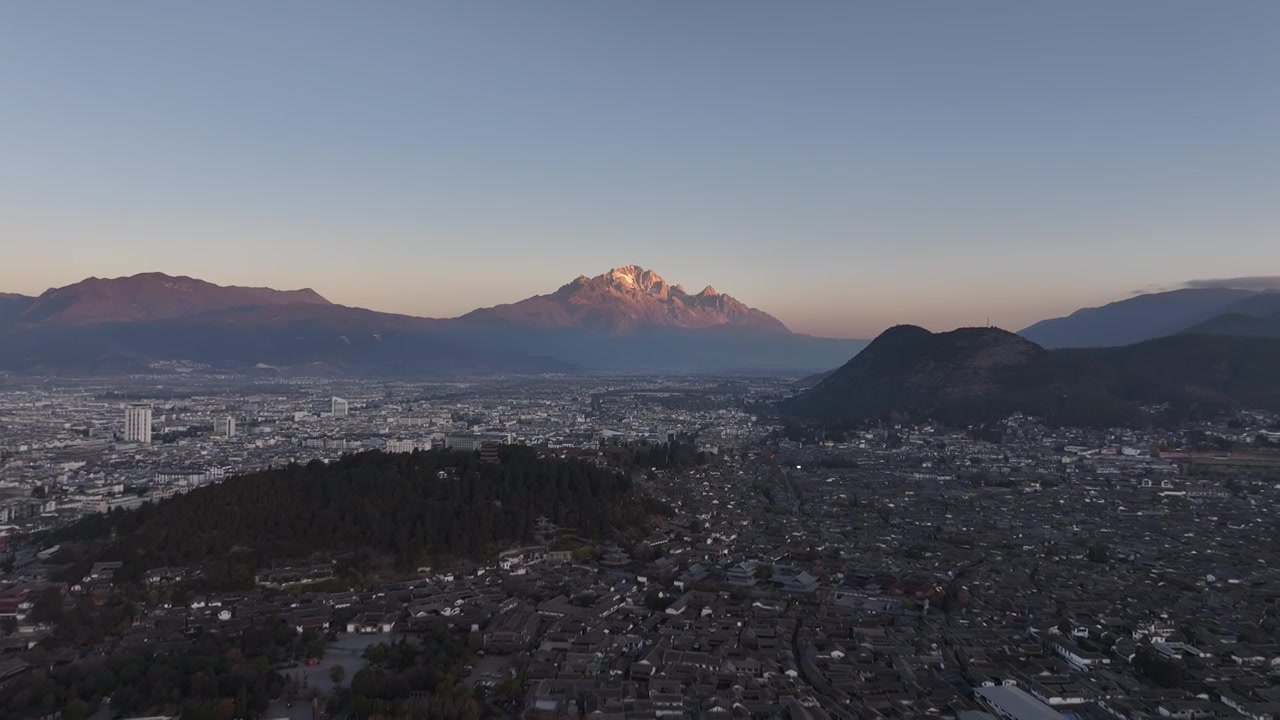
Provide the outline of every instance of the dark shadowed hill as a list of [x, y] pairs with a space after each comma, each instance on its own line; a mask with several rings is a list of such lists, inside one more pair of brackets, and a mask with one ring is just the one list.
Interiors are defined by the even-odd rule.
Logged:
[[1110, 425], [1140, 422], [1139, 404], [1196, 403], [1224, 407], [1241, 405], [1280, 409], [1280, 340], [1182, 335], [1121, 347], [1048, 351], [1017, 335], [993, 328], [970, 328], [935, 334], [914, 326], [899, 326], [886, 331], [858, 355], [813, 388], [779, 405], [784, 414], [827, 421], [864, 419], [890, 415], [933, 418], [963, 424], [1000, 418], [1019, 411], [1067, 424]]
[[1266, 292], [1242, 299], [1228, 306], [1223, 313], [1191, 327], [1184, 331], [1188, 334], [1275, 338], [1280, 337], [1280, 292]]
[[1218, 316], [1184, 331], [1188, 334], [1270, 338], [1280, 338], [1280, 312], [1262, 316], [1255, 316], [1233, 312]]
[[1254, 317], [1260, 317], [1280, 313], [1280, 291], [1259, 292], [1249, 297], [1243, 298], [1226, 307], [1222, 314], [1239, 314]]
[[833, 369], [820, 372], [805, 376], [796, 381], [793, 386], [798, 389], [809, 389], [814, 387], [837, 371]]
[[0, 293], [0, 331], [15, 323], [20, 316], [33, 302], [34, 298], [18, 294]]
[[937, 335], [917, 326], [904, 325], [887, 329], [862, 352], [807, 391], [782, 406], [790, 414], [826, 419], [872, 417], [894, 412], [919, 415], [946, 414], [976, 404], [995, 405], [1038, 384], [1046, 369], [1046, 350], [1016, 335], [993, 328], [967, 328]]

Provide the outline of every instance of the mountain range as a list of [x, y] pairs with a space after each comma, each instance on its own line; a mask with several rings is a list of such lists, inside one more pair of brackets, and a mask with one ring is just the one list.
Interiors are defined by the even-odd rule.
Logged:
[[785, 334], [790, 332], [782, 322], [762, 311], [754, 309], [708, 286], [696, 294], [688, 294], [681, 285], [670, 285], [655, 272], [633, 265], [616, 268], [596, 277], [580, 276], [551, 294], [536, 296], [516, 303], [476, 310], [459, 318], [462, 324], [509, 326], [560, 330], [572, 328], [619, 336], [654, 327], [690, 329], [701, 329], [726, 326], [746, 330]]
[[292, 372], [433, 375], [594, 371], [725, 372], [794, 370], [832, 367], [858, 351], [866, 342], [819, 338], [793, 333], [779, 320], [709, 287], [693, 295], [650, 270], [629, 264], [595, 277], [579, 277], [550, 294], [472, 312], [454, 319], [430, 319], [335, 305], [311, 289], [282, 291], [268, 288], [226, 287], [192, 278], [149, 273], [114, 279], [92, 278], [33, 297], [0, 294], [0, 370], [48, 372], [119, 372], [176, 363], [197, 364], [230, 371], [261, 370]]
[[[579, 276], [552, 292], [442, 320], [388, 313], [334, 304], [313, 290], [221, 286], [198, 279], [149, 273], [114, 279], [91, 278], [32, 297], [0, 293], [0, 370], [27, 372], [132, 372], [147, 368], [185, 368], [202, 365], [224, 371], [425, 376], [582, 372], [789, 372], [838, 367], [866, 346], [866, 341], [821, 338], [791, 332], [781, 321], [708, 286], [693, 294], [646, 268], [628, 264], [594, 277]], [[1168, 336], [1280, 338], [1280, 291], [1225, 288], [1191, 288], [1143, 295], [1034, 324], [1020, 332], [1023, 355], [1073, 348], [1117, 348]], [[801, 380], [801, 388], [817, 388], [839, 373], [826, 371]], [[974, 378], [968, 375], [938, 397], [945, 404]], [[905, 337], [927, 331], [893, 328], [877, 341]], [[959, 331], [954, 351], [962, 354], [975, 330]], [[1010, 379], [1003, 371], [990, 377], [997, 387]], [[1016, 336], [1009, 336], [1002, 352], [1014, 352]], [[1092, 353], [1096, 362], [1111, 362], [1104, 354]], [[877, 391], [890, 395], [893, 381]]]
[[1152, 420], [1142, 407], [1161, 403], [1182, 412], [1190, 407], [1215, 410], [1244, 405], [1255, 408], [1280, 410], [1280, 339], [1181, 334], [1119, 347], [1049, 350], [1021, 336], [995, 328], [965, 328], [937, 334], [916, 326], [898, 326], [885, 331], [857, 356], [778, 408], [785, 415], [821, 421], [853, 421], [888, 416], [927, 418], [962, 424], [995, 420], [1020, 411], [1063, 424], [1101, 426], [1134, 425]]
[[[1067, 316], [1038, 322], [1020, 331], [1020, 335], [1047, 348], [1071, 348], [1121, 346], [1185, 332], [1205, 334], [1234, 334], [1238, 328], [1248, 334], [1267, 333], [1266, 327], [1276, 328], [1275, 321], [1270, 325], [1220, 319], [1235, 316], [1246, 318], [1262, 318], [1280, 313], [1280, 291], [1224, 288], [1191, 288], [1140, 295], [1099, 307], [1081, 309]], [[1273, 329], [1268, 336], [1279, 336]]]

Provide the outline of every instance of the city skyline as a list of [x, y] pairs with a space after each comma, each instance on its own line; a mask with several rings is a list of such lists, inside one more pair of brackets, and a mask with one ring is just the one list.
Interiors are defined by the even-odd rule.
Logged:
[[14, 139], [0, 181], [1, 291], [32, 294], [83, 279], [159, 271], [228, 284], [315, 289], [337, 303], [439, 318], [552, 291], [575, 276], [635, 262], [687, 286], [714, 285], [806, 334], [868, 338], [889, 325], [912, 323], [939, 330], [991, 322], [1011, 329], [1146, 290], [1214, 278], [1280, 274], [1280, 157], [1273, 130], [1280, 113], [1273, 79], [1280, 71], [1279, 8], [1269, 3], [1077, 3], [1069, 7], [810, 4], [785, 10], [764, 3], [677, 5], [389, 6], [377, 14], [333, 3], [93, 6], [54, 2], [13, 7], [0, 30], [0, 82], [10, 100], [0, 112], [0, 132]]

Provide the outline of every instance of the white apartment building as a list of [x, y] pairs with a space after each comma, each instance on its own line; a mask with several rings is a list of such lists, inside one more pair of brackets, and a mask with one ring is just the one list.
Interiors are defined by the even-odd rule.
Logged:
[[219, 437], [230, 438], [234, 437], [236, 433], [236, 422], [234, 417], [228, 416], [214, 418], [214, 435]]
[[349, 404], [347, 400], [337, 397], [332, 397], [331, 402], [331, 415], [336, 418], [344, 418], [348, 416], [349, 410]]
[[125, 409], [125, 426], [124, 437], [125, 441], [148, 444], [152, 442], [152, 406], [145, 404], [131, 404]]

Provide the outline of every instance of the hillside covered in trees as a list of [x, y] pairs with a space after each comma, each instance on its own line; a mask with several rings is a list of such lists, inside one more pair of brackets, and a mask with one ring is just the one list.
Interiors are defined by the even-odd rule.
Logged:
[[67, 529], [63, 538], [91, 549], [81, 559], [116, 559], [126, 563], [117, 579], [135, 579], [152, 567], [224, 563], [233, 556], [238, 583], [252, 582], [252, 569], [315, 555], [368, 552], [388, 558], [401, 568], [461, 558], [481, 559], [511, 545], [529, 541], [539, 515], [585, 538], [620, 536], [639, 529], [654, 506], [640, 498], [628, 476], [581, 460], [539, 457], [531, 448], [507, 447], [498, 463], [482, 464], [475, 454], [439, 451], [396, 454], [374, 451], [348, 456], [329, 464], [318, 461], [240, 476], [134, 511], [87, 518]]
[[1097, 427], [1143, 427], [1162, 422], [1147, 407], [1193, 408], [1198, 412], [1217, 414], [1240, 409], [1280, 410], [1280, 390], [1274, 380], [1280, 372], [1280, 341], [1273, 338], [1178, 335], [1120, 347], [1047, 350], [1024, 338], [997, 328], [963, 328], [939, 334], [914, 326], [897, 326], [882, 333], [863, 351], [809, 389], [777, 405], [778, 412], [788, 418], [829, 423], [854, 422], [877, 418], [933, 420], [961, 426], [992, 422], [1018, 412], [1037, 416], [1055, 425]]

